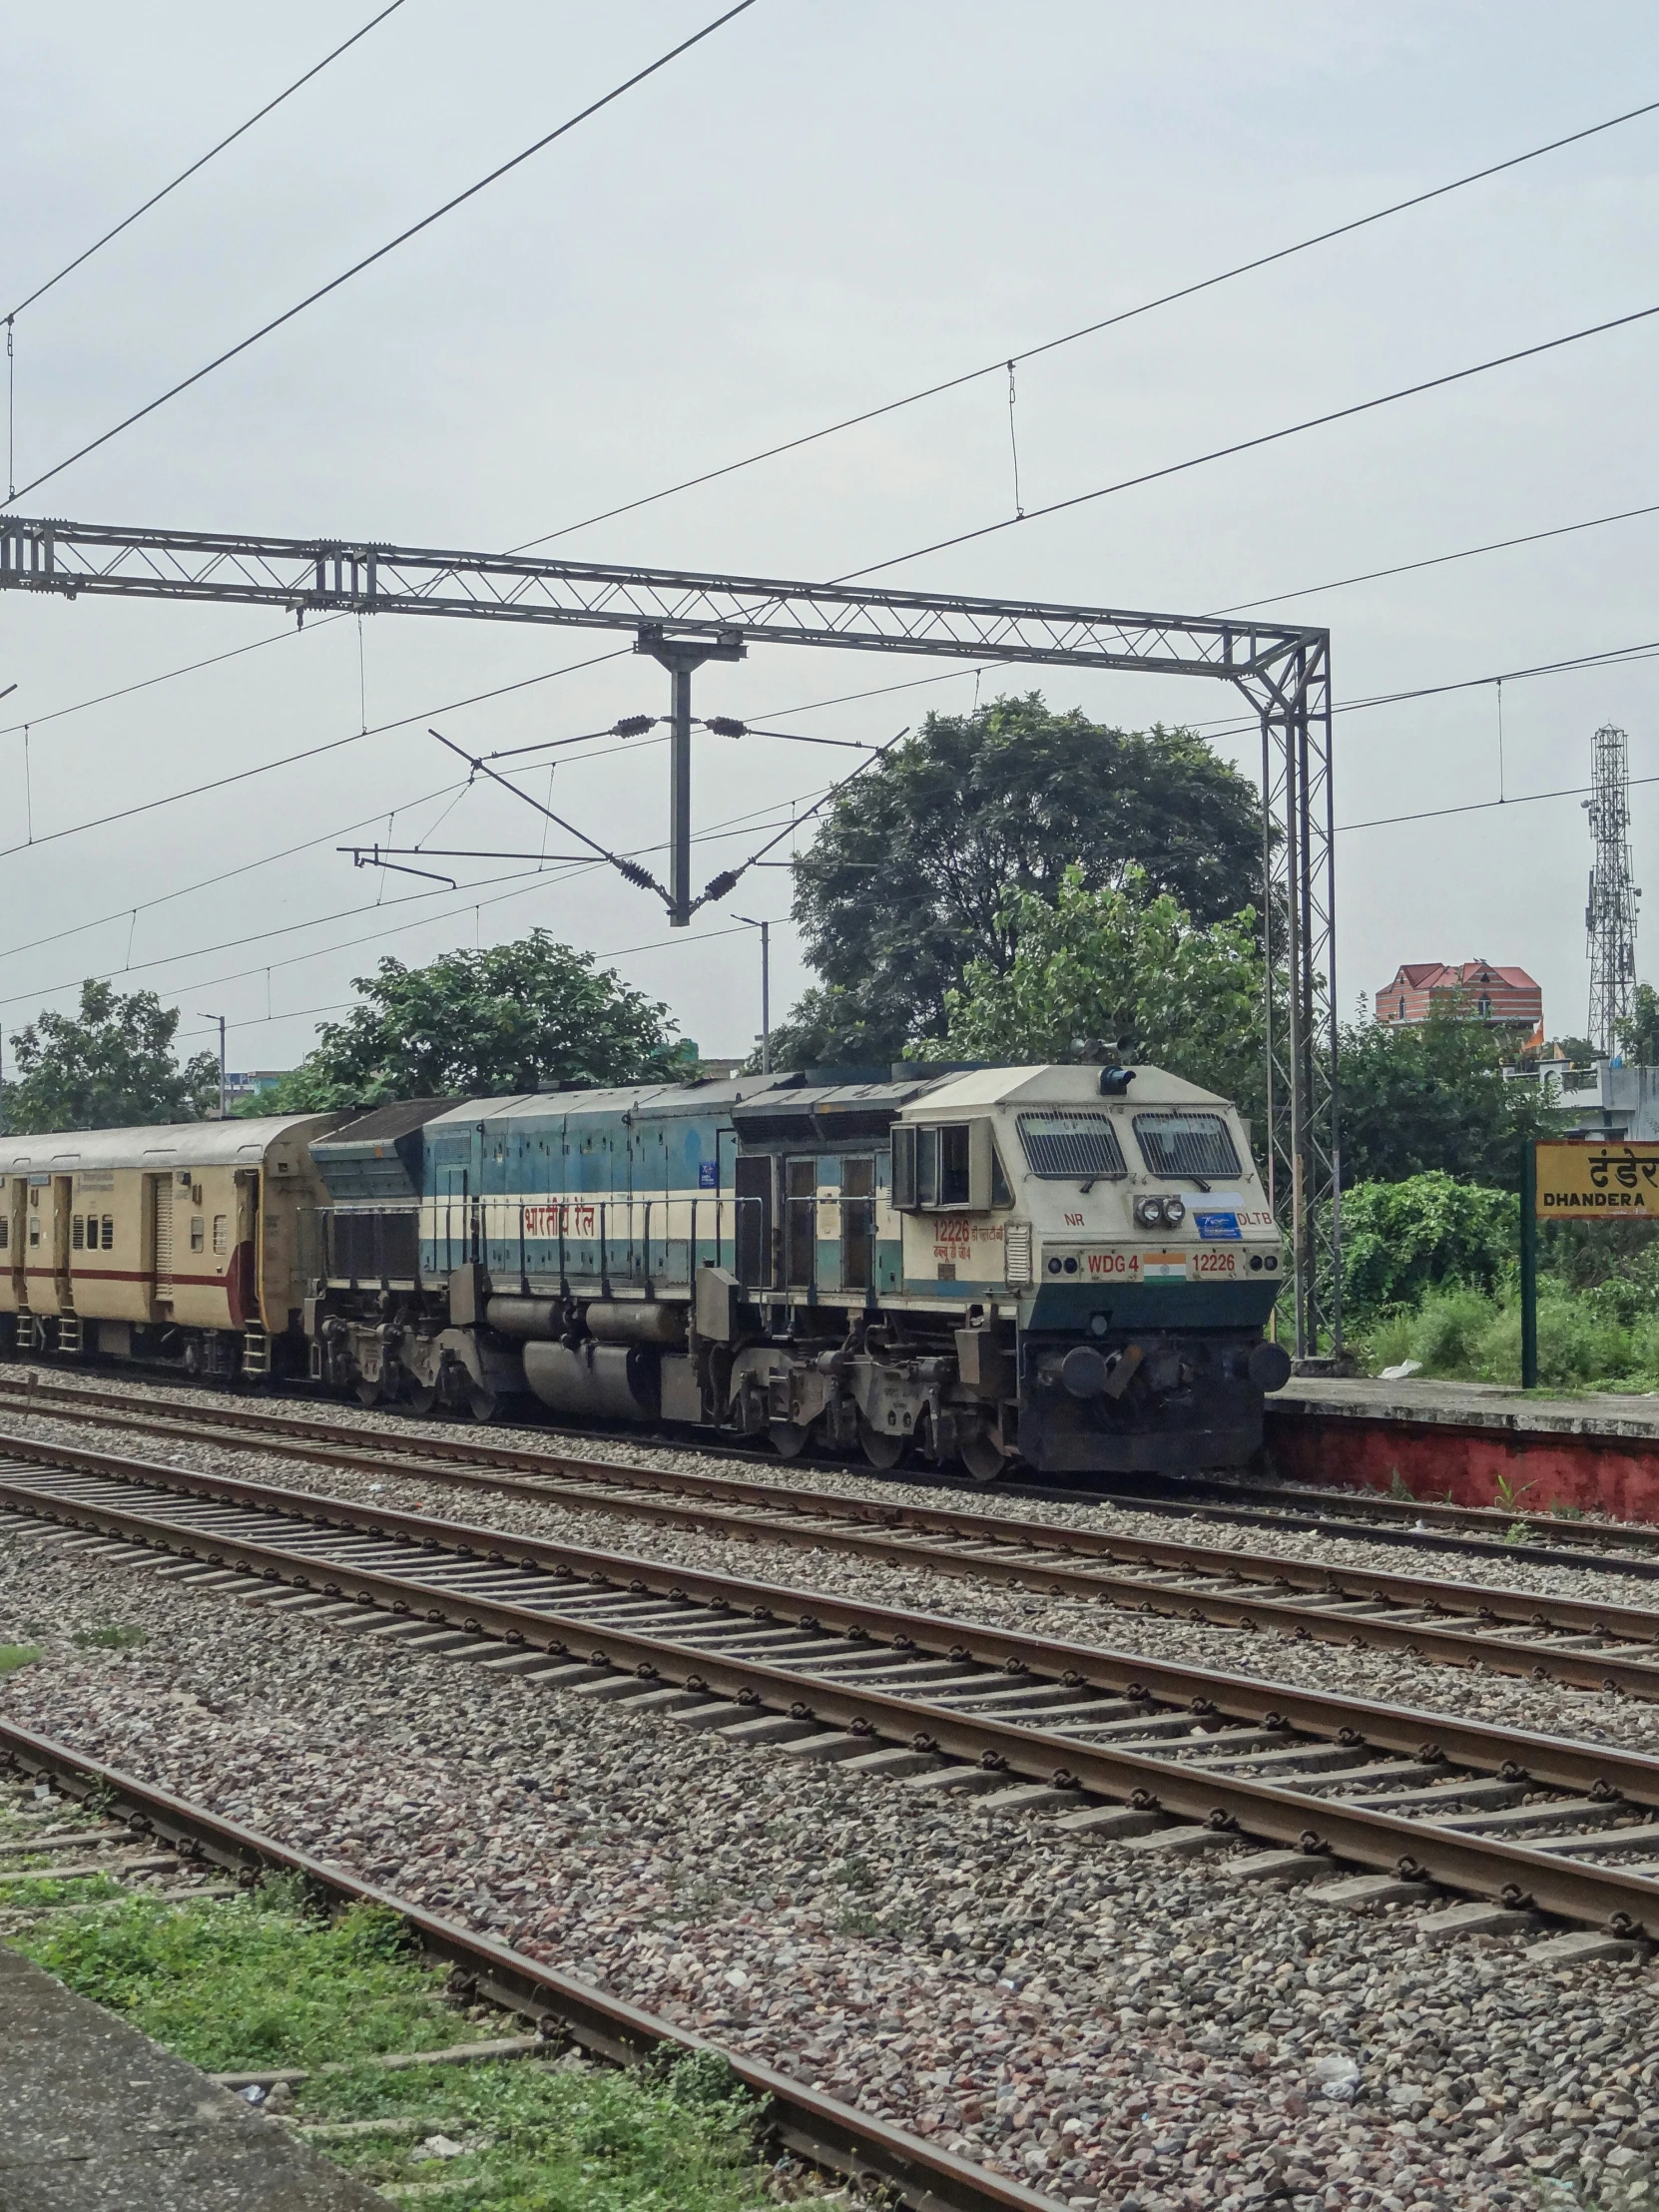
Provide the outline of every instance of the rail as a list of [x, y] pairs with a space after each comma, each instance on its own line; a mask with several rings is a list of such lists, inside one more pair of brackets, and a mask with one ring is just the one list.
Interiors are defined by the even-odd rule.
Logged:
[[1059, 2212], [1055, 2201], [744, 2055], [718, 2044], [346, 1872], [336, 1863], [327, 1863], [17, 1724], [0, 1720], [0, 1751], [16, 1769], [50, 1781], [79, 1800], [94, 1796], [106, 1814], [119, 1814], [136, 1828], [240, 1873], [279, 1872], [301, 1876], [317, 1894], [347, 1903], [375, 1905], [397, 1916], [429, 1957], [463, 1969], [482, 1996], [612, 2062], [637, 2063], [659, 2049], [720, 2052], [746, 2087], [766, 2101], [772, 2129], [787, 2148], [837, 2173], [871, 2176], [890, 2185], [915, 2212]]
[[1639, 1754], [1002, 1629], [414, 1514], [44, 1442], [0, 1481], [0, 1506], [219, 1569], [383, 1613], [549, 1654], [572, 1669], [614, 1671], [626, 1696], [673, 1687], [745, 1721], [779, 1715], [791, 1735], [830, 1735], [836, 1747], [891, 1745], [1070, 1799], [1196, 1824], [1206, 1842], [1252, 1837], [1316, 1861], [1337, 1859], [1634, 1935], [1659, 1936], [1659, 1761]]

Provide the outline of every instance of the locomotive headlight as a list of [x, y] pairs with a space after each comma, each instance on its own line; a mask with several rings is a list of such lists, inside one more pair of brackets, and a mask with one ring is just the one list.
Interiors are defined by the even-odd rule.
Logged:
[[1183, 1199], [1177, 1195], [1168, 1195], [1163, 1200], [1163, 1218], [1166, 1226], [1173, 1229], [1179, 1227], [1186, 1217], [1187, 1210]]
[[1133, 1212], [1135, 1223], [1144, 1228], [1156, 1228], [1164, 1225], [1164, 1201], [1157, 1195], [1145, 1195], [1135, 1200]]

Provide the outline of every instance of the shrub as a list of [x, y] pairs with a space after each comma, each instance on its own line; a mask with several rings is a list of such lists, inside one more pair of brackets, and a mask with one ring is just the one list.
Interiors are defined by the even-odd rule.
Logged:
[[1425, 1294], [1454, 1284], [1492, 1293], [1507, 1279], [1518, 1251], [1519, 1201], [1510, 1194], [1465, 1183], [1433, 1170], [1394, 1184], [1362, 1183], [1343, 1195], [1345, 1302], [1358, 1319], [1420, 1301]]

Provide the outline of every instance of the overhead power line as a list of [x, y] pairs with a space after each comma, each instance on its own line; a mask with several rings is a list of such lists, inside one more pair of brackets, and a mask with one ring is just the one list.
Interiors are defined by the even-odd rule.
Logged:
[[1648, 103], [1274, 251], [1262, 255], [1009, 355], [1003, 352], [995, 359], [601, 512], [508, 549], [521, 553], [755, 466], [981, 379], [1009, 372], [1014, 366], [1259, 271], [1658, 111], [1659, 103]]
[[3, 318], [8, 323], [42, 297], [263, 120], [398, 10], [404, 0], [391, 0], [388, 5], [226, 136], [9, 309]]
[[281, 312], [147, 403], [9, 495], [6, 505], [50, 481], [235, 358], [424, 231], [679, 58], [755, 4], [757, 0], [736, 0], [736, 4], [511, 158]]
[[984, 525], [833, 578], [834, 583], [852, 582], [904, 563], [1144, 485], [1161, 480], [1433, 390], [1648, 319], [1659, 312], [1658, 303], [1336, 409], [1169, 464]]

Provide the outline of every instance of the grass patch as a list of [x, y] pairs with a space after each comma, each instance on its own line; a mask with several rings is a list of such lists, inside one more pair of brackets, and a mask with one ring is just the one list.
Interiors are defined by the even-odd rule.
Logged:
[[129, 1625], [105, 1624], [75, 1631], [71, 1639], [77, 1647], [122, 1650], [144, 1645], [148, 1640], [147, 1632], [141, 1627]]
[[10, 1672], [39, 1660], [42, 1654], [39, 1645], [21, 1643], [0, 1643], [0, 1675]]
[[[479, 2212], [757, 2212], [772, 2201], [756, 2148], [760, 2109], [721, 2059], [698, 2053], [654, 2071], [626, 2072], [534, 2060], [388, 2071], [359, 2066], [302, 2084], [295, 2111], [301, 2122], [408, 2116], [463, 2147], [457, 2157], [422, 2155], [422, 2137], [373, 2137], [317, 2144], [324, 2154], [374, 2187], [420, 2183], [421, 2201]], [[516, 2020], [463, 2018], [443, 1998], [444, 1974], [407, 1950], [396, 1920], [375, 1909], [352, 1909], [331, 1923], [303, 1911], [300, 1886], [276, 1883], [246, 1899], [179, 1906], [133, 1898], [39, 1923], [11, 1940], [72, 1988], [112, 2008], [166, 2046], [212, 2071], [307, 2066], [520, 2031]]]
[[302, 2120], [415, 2115], [463, 2147], [463, 2156], [440, 2160], [421, 2156], [419, 2139], [374, 2139], [318, 2146], [372, 2187], [449, 2182], [454, 2200], [472, 2212], [749, 2212], [772, 2201], [756, 2152], [757, 2106], [721, 2061], [696, 2053], [658, 2076], [531, 2061], [417, 2073], [342, 2076], [304, 2087], [297, 2110]]
[[[36, 1878], [18, 1879], [0, 1875], [0, 1912], [40, 1910], [68, 1904], [80, 1905], [121, 1897], [120, 1887], [107, 1876], [100, 1874], [64, 1880]], [[14, 1947], [26, 1947], [26, 1937], [9, 1937]]]

